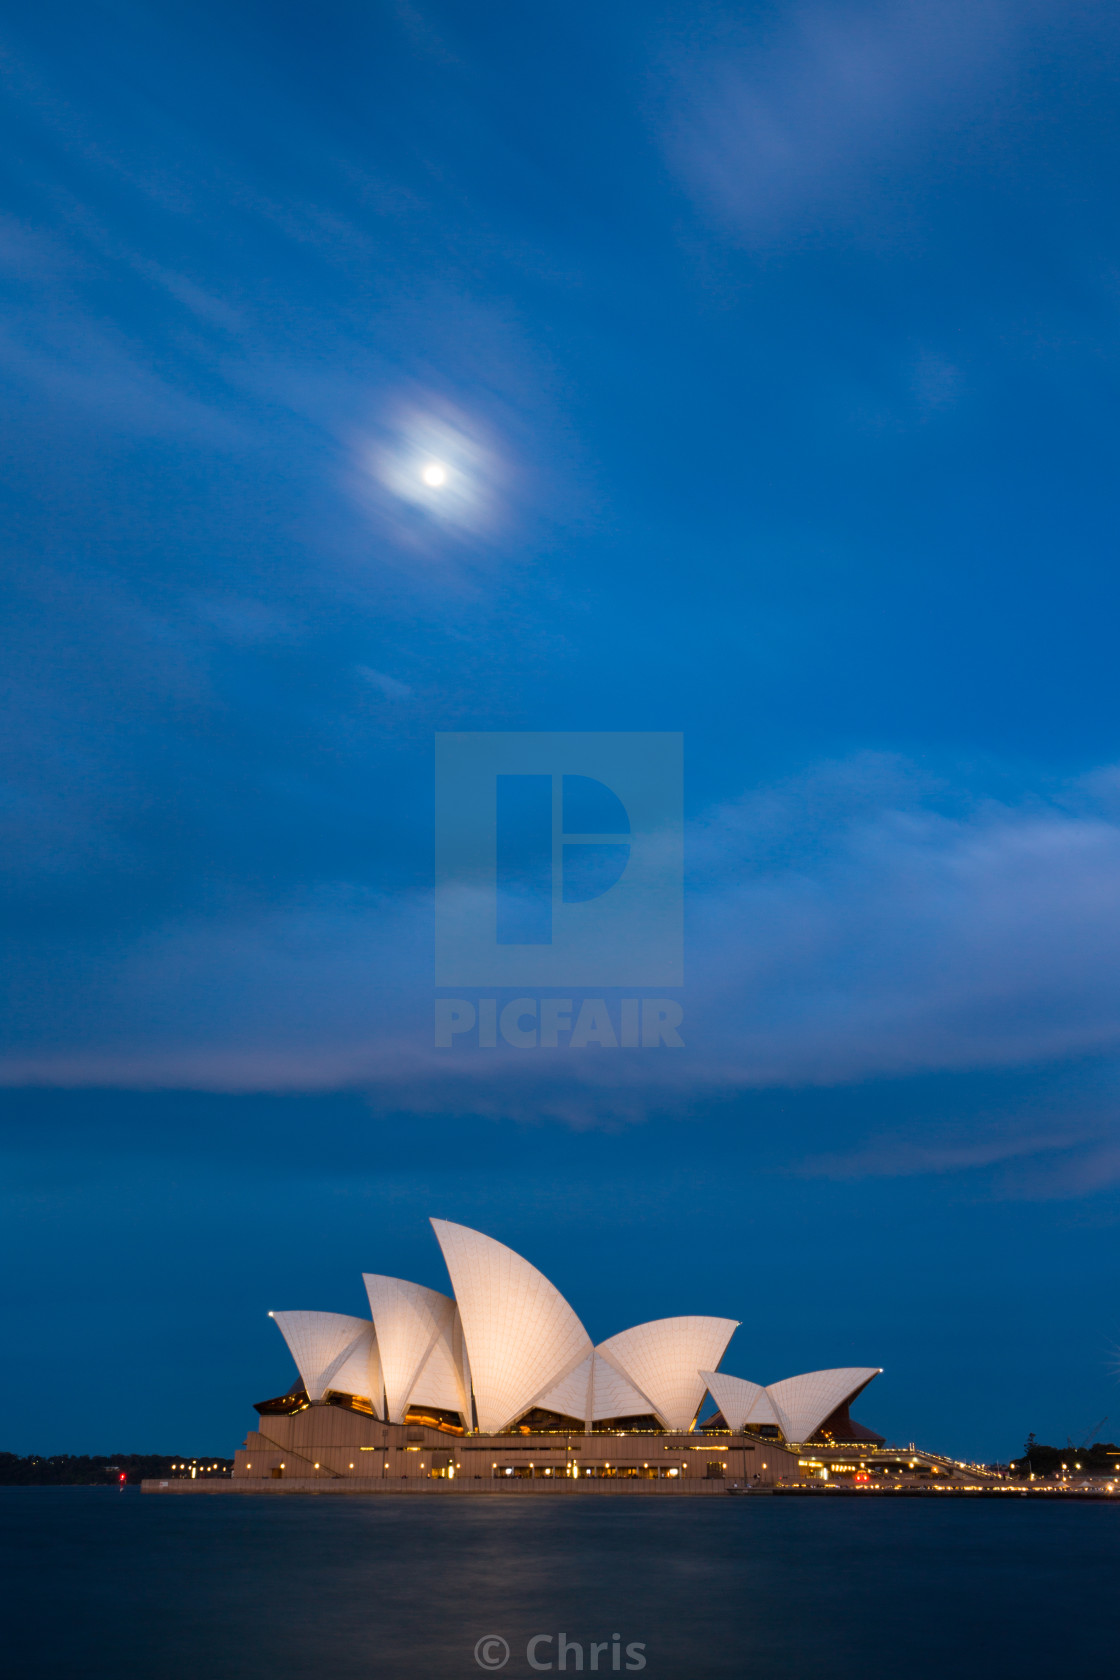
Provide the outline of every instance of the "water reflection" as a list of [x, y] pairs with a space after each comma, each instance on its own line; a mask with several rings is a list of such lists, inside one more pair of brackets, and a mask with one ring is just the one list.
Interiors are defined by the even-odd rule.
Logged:
[[[86, 1489], [10, 1489], [0, 1494], [5, 1580], [18, 1613], [7, 1617], [14, 1673], [156, 1680], [453, 1680], [495, 1671], [522, 1679], [535, 1673], [644, 1673], [650, 1680], [724, 1677], [937, 1680], [1107, 1672], [1110, 1641], [1107, 1614], [1120, 1547], [1114, 1511], [1104, 1506], [1046, 1508], [883, 1501], [558, 1499], [556, 1505], [490, 1497], [460, 1500], [221, 1496], [164, 1499]], [[1043, 1585], [1052, 1601], [1079, 1606], [1075, 1619], [1034, 1616], [1031, 1596]]]

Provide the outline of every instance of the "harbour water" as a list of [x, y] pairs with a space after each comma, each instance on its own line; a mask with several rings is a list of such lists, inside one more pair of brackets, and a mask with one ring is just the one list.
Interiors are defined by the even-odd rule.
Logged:
[[650, 1680], [753, 1676], [760, 1680], [1013, 1680], [1072, 1680], [1113, 1672], [1120, 1635], [1115, 1589], [1120, 1556], [1120, 1506], [876, 1499], [577, 1500], [543, 1501], [142, 1497], [135, 1489], [0, 1489], [7, 1671], [36, 1680], [463, 1680], [498, 1671], [508, 1680], [559, 1671], [560, 1635], [568, 1644], [564, 1672], [643, 1673]]

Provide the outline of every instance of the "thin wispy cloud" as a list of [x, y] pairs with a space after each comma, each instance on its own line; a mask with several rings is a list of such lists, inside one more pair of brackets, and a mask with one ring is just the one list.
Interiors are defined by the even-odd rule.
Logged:
[[666, 148], [672, 165], [706, 210], [743, 237], [767, 239], [811, 223], [815, 234], [860, 215], [938, 129], [968, 123], [1013, 69], [1018, 36], [1028, 17], [999, 0], [925, 6], [918, 0], [875, 0], [869, 5], [799, 5], [777, 13], [766, 31], [748, 26], [732, 12], [707, 13], [698, 30], [673, 41], [663, 66]]
[[[161, 924], [112, 951], [92, 948], [70, 980], [23, 1001], [0, 1071], [4, 1082], [271, 1091], [366, 1088], [381, 1106], [409, 1113], [458, 1111], [587, 1125], [629, 1123], [754, 1091], [836, 1086], [929, 1073], [1040, 1066], [1076, 1057], [1110, 1057], [1120, 1049], [1120, 828], [1111, 769], [1001, 803], [896, 758], [865, 756], [833, 764], [711, 810], [693, 825], [685, 1051], [435, 1051], [431, 1023], [431, 907], [427, 893], [378, 895], [337, 886], [292, 907]], [[817, 1159], [811, 1170], [837, 1177], [973, 1170], [1074, 1151], [1066, 1178], [1107, 1172], [1110, 1108], [1076, 1101], [1066, 1110], [866, 1144]]]
[[[848, 1180], [974, 1173], [993, 1168], [1023, 1167], [1014, 1180], [1020, 1189], [1045, 1175], [1049, 1194], [1078, 1178], [1082, 1187], [1115, 1181], [1116, 1171], [1096, 1172], [1104, 1159], [1117, 1153], [1109, 1138], [1117, 1132], [1117, 1114], [1070, 1115], [1064, 1125], [1055, 1120], [1045, 1129], [1040, 1129], [1032, 1112], [1017, 1123], [974, 1118], [967, 1128], [958, 1122], [927, 1125], [920, 1136], [903, 1137], [887, 1132], [846, 1151], [807, 1156], [797, 1168], [804, 1176]], [[1012, 1181], [1010, 1174], [1002, 1174], [1004, 1184]]]
[[[729, 1029], [731, 1012], [718, 1001], [733, 995], [742, 1029], [735, 1064], [748, 1080], [828, 1081], [919, 1068], [982, 1066], [1111, 1049], [1120, 1037], [1120, 978], [1112, 959], [1120, 926], [1120, 827], [1077, 786], [1059, 804], [1050, 796], [1011, 805], [987, 799], [953, 815], [905, 784], [904, 767], [871, 759], [853, 765], [850, 780], [832, 770], [713, 817], [709, 833], [708, 887], [697, 903], [697, 944], [708, 956], [704, 995]], [[877, 783], [897, 776], [900, 784], [873, 801]], [[795, 853], [787, 868], [780, 861], [783, 844]], [[761, 867], [752, 854], [756, 842], [768, 856]]]

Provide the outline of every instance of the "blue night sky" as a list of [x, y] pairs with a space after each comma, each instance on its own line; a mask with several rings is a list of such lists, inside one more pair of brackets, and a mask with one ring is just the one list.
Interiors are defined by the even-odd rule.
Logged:
[[[549, 4], [67, 5], [50, 1], [10, 17], [0, 68], [4, 647], [3, 1292], [11, 1354], [0, 1445], [9, 1450], [233, 1452], [261, 1399], [294, 1375], [268, 1309], [364, 1310], [361, 1269], [447, 1286], [427, 1215], [478, 1225], [542, 1266], [600, 1338], [648, 1317], [706, 1311], [743, 1319], [724, 1368], [761, 1382], [829, 1364], [884, 1366], [856, 1414], [891, 1438], [989, 1459], [1091, 1430], [1119, 1436], [1120, 700], [1117, 681], [1120, 19], [1100, 0]], [[678, 1051], [437, 1052], [432, 1045], [432, 735], [445, 730], [683, 731], [686, 767], [686, 1048]], [[446, 460], [451, 481], [429, 493], [415, 463]]]

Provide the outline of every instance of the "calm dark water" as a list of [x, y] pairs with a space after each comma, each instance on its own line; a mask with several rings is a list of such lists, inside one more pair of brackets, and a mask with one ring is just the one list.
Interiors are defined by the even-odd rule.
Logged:
[[608, 1642], [597, 1671], [611, 1673], [610, 1641], [643, 1646], [647, 1680], [704, 1680], [707, 1676], [847, 1680], [1078, 1679], [1118, 1672], [1120, 1647], [1120, 1506], [790, 1500], [381, 1500], [256, 1497], [143, 1497], [136, 1490], [0, 1489], [6, 1671], [14, 1675], [192, 1680], [477, 1680], [476, 1641], [501, 1634], [512, 1649], [503, 1677], [530, 1676], [525, 1642], [536, 1633], [555, 1636], [537, 1648], [538, 1661], [555, 1660], [559, 1632], [581, 1645], [588, 1674], [590, 1643]]

